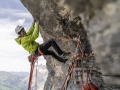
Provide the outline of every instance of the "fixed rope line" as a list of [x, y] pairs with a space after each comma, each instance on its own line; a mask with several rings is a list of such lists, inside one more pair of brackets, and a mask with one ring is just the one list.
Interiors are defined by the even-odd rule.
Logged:
[[[81, 77], [80, 90], [83, 90], [83, 78], [84, 70], [83, 65], [81, 65], [82, 71]], [[82, 57], [80, 58], [84, 58], [84, 53], [80, 44], [81, 44], [80, 37], [79, 35], [79, 39], [77, 41], [80, 52], [81, 50]], [[82, 63], [81, 62], [81, 64], [82, 64]]]
[[[91, 53], [90, 54], [86, 56], [85, 54], [84, 56], [84, 53], [80, 44], [81, 44], [80, 40], [80, 36], [79, 35], [79, 40], [77, 40], [79, 48], [82, 54], [82, 58], [92, 56], [90, 55], [94, 55]], [[82, 73], [81, 77], [81, 81], [80, 88], [81, 86], [80, 90], [85, 90], [85, 88], [86, 86], [83, 87], [83, 78], [84, 74], [83, 76], [84, 72], [83, 64], [81, 62]], [[87, 72], [86, 81], [86, 85], [88, 85], [88, 70]], [[96, 86], [94, 84], [94, 90], [98, 90]]]
[[77, 41], [78, 46], [82, 54], [82, 57], [84, 57], [84, 54], [82, 48], [80, 44], [81, 44], [80, 37], [79, 38]]
[[[81, 56], [82, 59], [84, 56], [84, 54], [82, 48], [80, 44], [81, 44], [80, 37], [79, 35], [79, 37], [76, 42], [77, 42], [77, 45], [82, 55]], [[83, 84], [83, 76], [84, 70], [82, 65], [81, 64], [82, 69], [81, 80], [80, 85], [80, 89], [82, 90]]]
[[74, 40], [72, 39], [69, 38], [69, 39], [61, 37], [59, 38], [53, 36], [48, 34], [49, 33], [46, 33], [44, 34], [54, 39], [60, 40], [69, 41]]
[[66, 89], [66, 87], [65, 87], [67, 83], [67, 81], [70, 77], [71, 72], [72, 74], [73, 68], [73, 63], [71, 63], [71, 65], [69, 67], [68, 73], [65, 79], [61, 89], [62, 90]]
[[36, 62], [36, 72], [35, 83], [35, 90], [37, 90], [37, 78], [38, 66], [38, 59]]

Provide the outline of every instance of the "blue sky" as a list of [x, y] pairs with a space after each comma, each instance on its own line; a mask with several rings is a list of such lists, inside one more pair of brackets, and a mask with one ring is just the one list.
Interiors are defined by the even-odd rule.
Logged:
[[[26, 31], [28, 30], [30, 25], [31, 25], [32, 19], [33, 21], [32, 17], [25, 7], [24, 7], [20, 1], [21, 0], [0, 0], [0, 71], [28, 71], [29, 73], [30, 69], [30, 64], [27, 59], [27, 56], [30, 54], [26, 51], [19, 45], [14, 41], [14, 38], [18, 37], [15, 32], [15, 28], [17, 25], [21, 25], [25, 27]], [[41, 63], [45, 65], [46, 62], [43, 57], [39, 57], [39, 63]], [[39, 41], [37, 42], [41, 43], [43, 42], [41, 37], [40, 37], [35, 41]]]

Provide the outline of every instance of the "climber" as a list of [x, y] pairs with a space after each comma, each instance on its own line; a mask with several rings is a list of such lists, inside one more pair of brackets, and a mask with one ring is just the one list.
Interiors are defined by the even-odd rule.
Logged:
[[[68, 59], [66, 58], [64, 58], [72, 52], [66, 52], [61, 50], [60, 48], [54, 40], [55, 39], [51, 39], [47, 41], [42, 44], [37, 43], [35, 40], [38, 38], [39, 34], [39, 21], [34, 20], [32, 23], [32, 24], [28, 32], [26, 34], [26, 32], [23, 26], [19, 26], [19, 24], [15, 29], [16, 34], [20, 35], [17, 37], [19, 38], [15, 38], [15, 40], [19, 45], [23, 45], [21, 46], [31, 54], [33, 54], [41, 56], [42, 54], [46, 55], [50, 55], [52, 56], [59, 61], [65, 63]], [[59, 57], [54, 51], [50, 50], [47, 50], [52, 46], [59, 55]], [[40, 51], [42, 53], [39, 53], [39, 49]]]

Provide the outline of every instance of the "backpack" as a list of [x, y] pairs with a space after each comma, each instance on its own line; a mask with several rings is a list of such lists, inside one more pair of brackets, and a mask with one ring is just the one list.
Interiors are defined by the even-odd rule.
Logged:
[[92, 83], [88, 83], [88, 73], [87, 71], [86, 83], [86, 84], [83, 88], [83, 90], [98, 90], [98, 87]]

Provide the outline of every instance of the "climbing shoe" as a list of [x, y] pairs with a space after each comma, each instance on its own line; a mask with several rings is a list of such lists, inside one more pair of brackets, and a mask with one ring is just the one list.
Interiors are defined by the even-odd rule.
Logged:
[[65, 57], [71, 54], [71, 52], [65, 52], [60, 56]]

